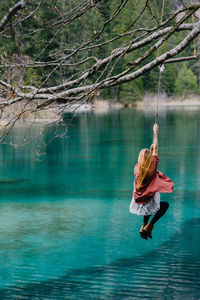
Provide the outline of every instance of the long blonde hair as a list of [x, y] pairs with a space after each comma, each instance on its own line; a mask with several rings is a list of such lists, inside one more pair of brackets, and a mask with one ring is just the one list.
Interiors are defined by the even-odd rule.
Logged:
[[152, 152], [148, 149], [142, 149], [139, 154], [138, 159], [138, 165], [139, 169], [137, 179], [137, 187], [136, 185], [137, 190], [139, 190], [144, 180], [151, 175], [151, 173], [153, 162], [153, 157]]

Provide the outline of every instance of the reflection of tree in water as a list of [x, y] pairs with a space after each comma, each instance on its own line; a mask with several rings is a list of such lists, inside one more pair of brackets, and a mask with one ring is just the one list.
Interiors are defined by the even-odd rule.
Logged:
[[[65, 123], [64, 121], [58, 129], [56, 125], [51, 125], [44, 132], [40, 143], [38, 140], [34, 143], [22, 148], [17, 148], [6, 145], [1, 145], [0, 150], [0, 155], [2, 162], [2, 174], [7, 174], [8, 167], [12, 165], [13, 171], [17, 173], [19, 164], [22, 166], [26, 166], [30, 165], [37, 170], [38, 164], [36, 160], [41, 158], [41, 164], [44, 163], [47, 167], [45, 176], [50, 178], [52, 174], [59, 176], [65, 180], [69, 191], [73, 192], [75, 182], [79, 184], [81, 187], [79, 191], [85, 194], [94, 192], [96, 194], [103, 192], [99, 187], [101, 183], [105, 183], [105, 189], [111, 195], [119, 197], [119, 193], [123, 193], [122, 186], [132, 186], [133, 166], [137, 160], [138, 153], [141, 148], [150, 146], [152, 142], [152, 137], [153, 113], [144, 116], [144, 113], [135, 109], [123, 109], [123, 110], [101, 115], [96, 115], [92, 113], [86, 114], [76, 115], [73, 119], [70, 126], [66, 125], [70, 119], [71, 115], [66, 116]], [[171, 165], [174, 163], [176, 172], [178, 176], [177, 180], [181, 180], [181, 186], [185, 182], [188, 169], [188, 161], [194, 156], [199, 156], [199, 112], [182, 111], [166, 111], [165, 116], [159, 117], [160, 129], [159, 136], [160, 170], [167, 174], [171, 175]], [[19, 143], [27, 130], [25, 126], [20, 126], [13, 129], [12, 135], [7, 137], [7, 142]], [[191, 172], [198, 173], [198, 163], [194, 163], [189, 166]], [[33, 135], [41, 130], [40, 126], [32, 126]], [[59, 137], [49, 142], [55, 134], [56, 131], [59, 136], [64, 134], [64, 138]], [[41, 157], [37, 155], [41, 150]], [[162, 157], [170, 158], [162, 160]], [[74, 183], [72, 184], [73, 177]]]

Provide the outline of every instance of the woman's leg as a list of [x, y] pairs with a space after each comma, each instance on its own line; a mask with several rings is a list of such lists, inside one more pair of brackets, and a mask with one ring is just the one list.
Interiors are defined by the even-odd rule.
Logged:
[[144, 231], [146, 231], [147, 237], [151, 238], [152, 240], [152, 229], [154, 228], [154, 224], [164, 215], [169, 206], [168, 202], [161, 201], [160, 204], [160, 208], [154, 216], [150, 223], [148, 224], [144, 227]]
[[167, 210], [169, 206], [169, 203], [167, 202], [161, 201], [160, 204], [160, 208], [154, 216], [150, 223], [154, 224], [153, 225], [164, 215]]
[[148, 224], [148, 221], [151, 215], [144, 215], [144, 217], [142, 227], [141, 227], [139, 232], [141, 237], [145, 239], [147, 239], [147, 235], [146, 231], [144, 231], [145, 226]]
[[144, 223], [145, 225], [148, 224], [148, 221], [151, 215], [144, 215], [143, 225]]

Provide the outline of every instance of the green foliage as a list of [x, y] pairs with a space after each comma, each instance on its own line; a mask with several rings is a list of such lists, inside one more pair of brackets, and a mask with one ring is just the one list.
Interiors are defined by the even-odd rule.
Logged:
[[177, 73], [178, 73], [176, 65], [171, 63], [172, 64], [167, 64], [165, 65], [165, 69], [162, 74], [162, 91], [163, 91], [169, 96], [170, 96], [174, 95], [175, 91], [175, 82], [177, 77]]
[[175, 91], [176, 95], [184, 95], [186, 96], [190, 94], [195, 94], [200, 93], [200, 91], [197, 82], [197, 78], [195, 74], [188, 68], [187, 68], [186, 64], [183, 64], [183, 65], [178, 73], [177, 80], [176, 78], [175, 85]]
[[[3, 64], [7, 60], [13, 62], [13, 57], [18, 56], [26, 59], [30, 62], [35, 60], [40, 61], [50, 62], [70, 53], [60, 51], [63, 49], [74, 49], [82, 43], [86, 42], [94, 37], [102, 27], [104, 22], [108, 20], [118, 8], [123, 1], [119, 0], [114, 0], [104, 1], [103, 4], [90, 10], [71, 23], [63, 25], [61, 30], [56, 26], [51, 26], [62, 14], [63, 16], [77, 5], [77, 0], [43, 0], [37, 12], [17, 26], [14, 31], [11, 26], [6, 32], [6, 43], [4, 36], [0, 37], [1, 60]], [[148, 28], [150, 23], [155, 26], [160, 22], [160, 16], [162, 4], [162, 0], [152, 0], [148, 2], [149, 7], [141, 18], [137, 19], [136, 23], [132, 22], [137, 18], [138, 14], [146, 4], [146, 0], [140, 0], [138, 6], [138, 1], [128, 1], [117, 17], [104, 28], [103, 35], [100, 42], [106, 41], [108, 35], [112, 38], [138, 27]], [[168, 95], [192, 93], [199, 93], [196, 77], [192, 70], [197, 73], [199, 68], [193, 67], [193, 63], [186, 65], [181, 64], [166, 64], [166, 68], [162, 75], [162, 91], [166, 92]], [[117, 99], [131, 102], [141, 98], [146, 91], [156, 93], [158, 84], [159, 72], [158, 68], [154, 68], [149, 72], [133, 81], [122, 85], [101, 91], [101, 96], [105, 98], [117, 98]], [[94, 56], [100, 59], [110, 55], [113, 50], [137, 38], [141, 33], [137, 33], [132, 36], [125, 36], [121, 39], [115, 40], [112, 44], [108, 44], [92, 49], [88, 49], [86, 53], [80, 52], [73, 58], [67, 60], [67, 63], [76, 63], [84, 59], [88, 56]], [[59, 84], [74, 75], [74, 73], [82, 73], [95, 61], [89, 61], [83, 64], [77, 65], [76, 70], [69, 67], [60, 67], [48, 78], [47, 85]], [[23, 76], [24, 84], [32, 84], [39, 86], [42, 82], [55, 67], [50, 66], [42, 68], [28, 68], [23, 71]], [[112, 74], [113, 76], [120, 73], [129, 67], [129, 63], [134, 61], [141, 55], [145, 53], [149, 47], [149, 45], [138, 50], [128, 53], [118, 61], [110, 64], [109, 67], [113, 67]], [[174, 47], [180, 41], [184, 38], [185, 34], [183, 31], [175, 34], [167, 41], [163, 44], [160, 50], [160, 54]], [[19, 12], [13, 17], [12, 22], [24, 17], [38, 6], [38, 1], [34, 0], [28, 2], [25, 10]], [[3, 17], [10, 7], [17, 2], [13, 0], [8, 1], [2, 1], [0, 4], [0, 20]], [[166, 18], [174, 7], [174, 1], [170, 0], [165, 8]], [[193, 51], [193, 43], [178, 56], [185, 56], [192, 55]], [[97, 80], [103, 70], [94, 75], [84, 83], [89, 84]], [[156, 58], [156, 53], [154, 53], [142, 63], [143, 65]], [[0, 75], [6, 78], [8, 69], [2, 67]], [[106, 72], [101, 75], [101, 79], [106, 78]], [[152, 13], [154, 16], [153, 20], [154, 24], [152, 24]], [[17, 78], [17, 71], [14, 77]], [[57, 55], [53, 54], [61, 53]]]
[[158, 67], [151, 70], [151, 71], [144, 74], [142, 78], [143, 79], [143, 83], [145, 91], [148, 91], [152, 93], [156, 93], [157, 91], [158, 81], [159, 75], [159, 71]]
[[137, 100], [140, 100], [142, 97], [144, 93], [144, 91], [143, 82], [141, 76], [133, 81], [131, 81], [127, 83], [125, 83], [119, 86], [118, 96], [122, 101], [123, 102], [128, 103], [126, 102], [131, 103]]
[[38, 74], [36, 73], [38, 72], [35, 72], [34, 68], [28, 68], [27, 73], [26, 71], [26, 75], [24, 79], [24, 84], [27, 85], [36, 85], [36, 86], [40, 84], [40, 78]]

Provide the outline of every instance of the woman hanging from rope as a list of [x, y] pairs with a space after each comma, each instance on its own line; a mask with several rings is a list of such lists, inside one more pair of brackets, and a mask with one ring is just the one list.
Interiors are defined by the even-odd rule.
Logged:
[[[150, 149], [142, 149], [139, 154], [138, 158], [138, 162], [134, 169], [134, 174], [135, 178], [134, 183], [134, 188], [132, 200], [129, 209], [131, 213], [144, 216], [144, 220], [141, 228], [139, 232], [142, 238], [147, 239], [148, 237], [152, 239], [152, 229], [154, 228], [154, 224], [164, 215], [169, 206], [168, 202], [160, 201], [160, 193], [171, 193], [173, 190], [174, 184], [168, 177], [157, 170], [159, 160], [158, 153], [158, 130], [159, 128], [157, 124], [154, 124], [153, 129], [154, 135], [153, 140], [153, 144]], [[154, 215], [150, 223], [148, 223], [149, 219], [153, 215]]]

